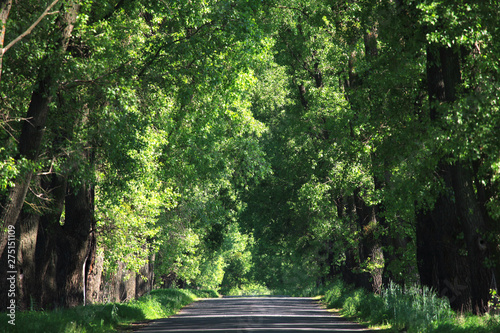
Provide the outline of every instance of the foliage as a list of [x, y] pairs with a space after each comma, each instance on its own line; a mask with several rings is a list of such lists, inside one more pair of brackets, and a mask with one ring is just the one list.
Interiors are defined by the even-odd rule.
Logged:
[[391, 312], [392, 318], [389, 322], [396, 328], [404, 329], [405, 328], [416, 332], [427, 331], [436, 326], [437, 323], [449, 320], [454, 316], [447, 301], [438, 297], [437, 295], [426, 287], [421, 288], [414, 286], [404, 288], [392, 283], [384, 291], [382, 297], [386, 309]]
[[244, 284], [237, 287], [232, 287], [229, 291], [225, 293], [225, 295], [232, 296], [250, 296], [269, 295], [271, 292], [268, 288], [262, 285], [257, 284], [253, 283], [248, 283], [250, 284]]
[[[500, 163], [499, 8], [497, 2], [415, 1], [360, 1], [288, 0], [277, 2], [239, 0], [147, 1], [79, 1], [78, 16], [65, 50], [60, 49], [61, 16], [67, 3], [62, 0], [32, 33], [4, 54], [0, 92], [0, 206], [8, 202], [9, 192], [28, 170], [34, 170], [37, 178], [63, 177], [72, 189], [84, 183], [96, 188], [92, 210], [99, 253], [105, 253], [105, 272], [112, 273], [120, 262], [135, 273], [154, 259], [157, 286], [180, 285], [213, 289], [232, 294], [271, 290], [307, 295], [327, 286], [335, 275], [365, 277], [380, 272], [406, 286], [417, 281], [417, 229], [419, 216], [434, 209], [439, 197], [450, 190], [439, 173], [444, 165], [465, 164], [472, 175], [469, 183], [487, 227], [482, 237], [489, 247], [486, 263], [499, 274]], [[431, 308], [440, 306], [430, 293], [391, 285], [381, 298], [357, 290], [342, 298], [334, 284], [331, 303], [356, 316], [368, 311], [365, 304], [393, 306], [406, 313], [419, 304], [426, 319], [394, 313], [394, 325], [418, 327], [435, 319]], [[29, 162], [19, 154], [18, 142], [32, 96], [44, 77], [51, 77], [49, 111], [37, 162]], [[431, 104], [429, 75], [431, 47], [460, 51], [460, 76], [455, 101]], [[6, 41], [12, 40], [36, 19], [49, 1], [27, 1], [14, 4], [6, 26]], [[53, 213], [53, 187], [33, 181], [25, 205], [42, 217]], [[383, 321], [390, 314], [385, 310], [373, 315]], [[379, 258], [369, 250], [376, 245], [380, 248]]]
[[477, 316], [456, 314], [450, 309], [449, 302], [445, 299], [440, 298], [432, 291], [425, 287], [421, 288], [416, 286], [402, 287], [391, 282], [383, 291], [381, 295], [375, 295], [362, 289], [357, 289], [352, 286], [347, 285], [338, 278], [329, 286], [322, 299], [328, 307], [338, 309], [342, 315], [360, 320], [371, 325], [390, 325], [392, 330], [396, 331], [419, 332], [500, 332], [500, 324], [498, 315], [491, 315]]

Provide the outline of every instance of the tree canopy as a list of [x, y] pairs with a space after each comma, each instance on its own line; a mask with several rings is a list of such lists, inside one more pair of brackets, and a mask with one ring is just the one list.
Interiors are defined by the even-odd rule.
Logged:
[[[92, 281], [103, 283], [121, 267], [159, 286], [187, 285], [228, 290], [250, 283], [260, 283], [272, 289], [324, 284], [336, 276], [377, 293], [385, 282], [418, 283], [432, 287], [456, 309], [484, 312], [495, 277], [500, 278], [500, 111], [500, 29], [498, 1], [335, 1], [313, 0], [260, 1], [249, 0], [135, 1], [111, 0], [97, 2], [74, 0], [17, 2], [2, 0], [0, 10], [2, 21], [0, 81], [0, 198], [2, 222], [2, 259], [6, 261], [7, 226], [16, 226], [21, 298], [25, 308], [33, 298], [42, 306], [49, 304], [72, 306], [83, 301]], [[146, 265], [154, 266], [154, 274], [141, 273]], [[34, 286], [38, 278], [47, 282], [40, 290]]]

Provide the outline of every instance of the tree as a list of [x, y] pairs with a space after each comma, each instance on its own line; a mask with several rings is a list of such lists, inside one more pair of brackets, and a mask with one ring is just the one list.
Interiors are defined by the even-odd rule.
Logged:
[[[488, 246], [486, 239], [490, 219], [484, 206], [485, 202], [480, 199], [477, 184], [474, 180], [474, 164], [480, 164], [484, 156], [474, 156], [460, 148], [470, 140], [465, 136], [454, 142], [455, 147], [443, 147], [442, 153], [437, 156], [436, 180], [441, 186], [435, 204], [417, 217], [417, 227], [419, 267], [422, 283], [434, 287], [443, 295], [448, 297], [453, 308], [481, 313], [486, 312], [493, 272], [488, 265]], [[474, 65], [468, 66], [467, 53], [481, 52], [479, 46], [481, 42], [477, 35], [460, 34], [455, 26], [460, 26], [466, 22], [475, 28], [481, 23], [468, 20], [470, 13], [487, 9], [478, 6], [449, 4], [445, 7], [439, 4], [421, 4], [420, 9], [440, 17], [428, 25], [429, 41], [427, 48], [427, 83], [430, 107], [429, 116], [432, 124], [445, 133], [451, 133], [456, 125], [446, 120], [450, 117], [467, 118], [469, 114], [479, 111], [474, 106], [458, 102], [460, 99], [475, 98], [478, 92], [472, 84], [469, 89], [460, 88], [465, 77], [471, 75], [466, 71], [476, 71]], [[444, 35], [434, 30], [441, 26], [446, 26]], [[451, 12], [458, 17], [452, 19]], [[468, 149], [479, 149], [473, 145]], [[424, 20], [429, 18], [425, 15]]]

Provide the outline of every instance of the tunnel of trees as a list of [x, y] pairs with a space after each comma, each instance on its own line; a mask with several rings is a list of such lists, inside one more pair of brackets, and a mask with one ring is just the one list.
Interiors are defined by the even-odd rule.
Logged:
[[[454, 309], [483, 313], [500, 271], [500, 5], [499, 1], [313, 0], [198, 0], [182, 1], [0, 0], [1, 33], [0, 40], [0, 255], [0, 290], [6, 294], [6, 268], [15, 253], [19, 308], [46, 308], [131, 299], [157, 287], [190, 286], [225, 290], [252, 282], [272, 288], [295, 288], [325, 284], [336, 277], [378, 293], [386, 282], [427, 285], [449, 300]], [[9, 240], [9, 230], [15, 230], [15, 248]]]

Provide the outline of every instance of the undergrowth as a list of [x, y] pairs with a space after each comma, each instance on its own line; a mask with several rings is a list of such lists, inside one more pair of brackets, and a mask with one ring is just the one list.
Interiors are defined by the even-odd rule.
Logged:
[[[208, 290], [158, 289], [134, 301], [123, 303], [96, 304], [52, 311], [29, 311], [16, 313], [15, 327], [9, 324], [6, 319], [0, 322], [0, 332], [61, 333], [87, 333], [116, 332], [117, 328], [125, 329], [132, 323], [167, 317], [176, 313], [184, 306], [193, 302], [198, 298], [207, 298], [220, 296], [215, 292]], [[4, 312], [3, 317], [7, 318]]]
[[470, 314], [458, 315], [451, 310], [449, 303], [446, 299], [439, 298], [435, 293], [427, 288], [413, 287], [402, 287], [392, 283], [378, 295], [346, 285], [340, 280], [334, 282], [324, 294], [323, 301], [329, 308], [339, 309], [340, 313], [346, 317], [353, 318], [373, 326], [384, 325], [390, 326], [393, 332], [448, 332], [463, 333], [467, 332], [484, 333], [491, 333], [500, 332], [500, 315], [493, 315], [475, 316]]
[[272, 293], [271, 292], [267, 287], [260, 284], [250, 283], [252, 284], [247, 284], [232, 288], [224, 294], [226, 295], [231, 296], [250, 296], [265, 295], [269, 295]]

